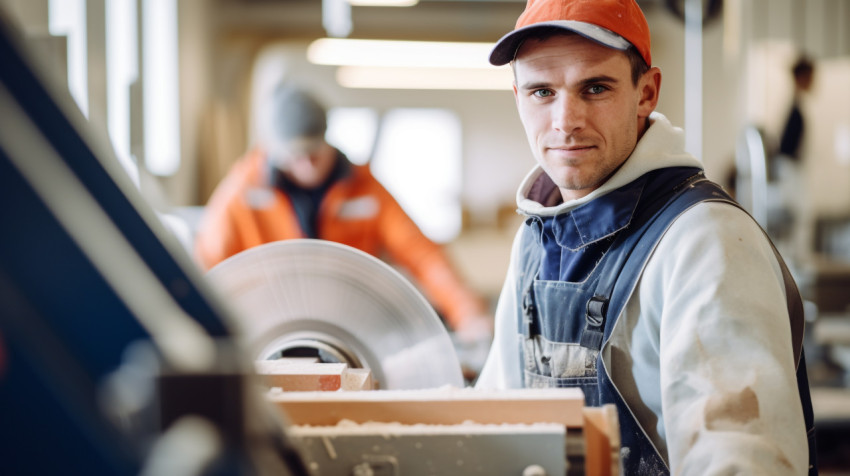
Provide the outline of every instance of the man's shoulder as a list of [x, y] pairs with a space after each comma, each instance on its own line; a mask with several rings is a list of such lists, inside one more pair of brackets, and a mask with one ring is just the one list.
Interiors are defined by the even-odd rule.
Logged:
[[671, 200], [671, 206], [685, 209], [702, 202], [713, 202], [722, 203], [733, 206], [736, 208], [741, 208], [735, 200], [721, 185], [706, 178], [702, 172], [685, 179], [674, 186], [674, 194]]
[[688, 233], [695, 233], [712, 229], [727, 229], [730, 223], [735, 223], [735, 226], [747, 226], [756, 229], [760, 227], [747, 211], [741, 206], [718, 184], [701, 176], [682, 183], [671, 198], [668, 204], [656, 214], [657, 225], [666, 231], [676, 223]]

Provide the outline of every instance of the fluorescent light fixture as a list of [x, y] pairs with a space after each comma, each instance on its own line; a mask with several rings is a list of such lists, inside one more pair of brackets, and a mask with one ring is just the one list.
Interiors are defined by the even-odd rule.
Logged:
[[461, 90], [509, 90], [512, 86], [513, 77], [509, 67], [481, 69], [385, 67], [340, 66], [337, 71], [336, 79], [341, 86], [349, 88], [396, 89], [438, 89]]
[[408, 7], [418, 5], [419, 0], [348, 0], [348, 3], [353, 6], [366, 6], [389, 7]]
[[493, 47], [493, 43], [408, 41], [400, 41], [334, 38], [324, 38], [313, 41], [308, 47], [307, 58], [311, 63], [325, 65], [360, 66], [403, 67], [470, 68], [495, 69], [488, 61], [490, 51]]

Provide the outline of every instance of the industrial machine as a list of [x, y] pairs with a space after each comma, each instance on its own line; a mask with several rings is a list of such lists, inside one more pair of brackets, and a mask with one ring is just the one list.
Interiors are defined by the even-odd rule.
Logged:
[[[268, 383], [267, 398], [287, 415], [291, 424], [286, 431], [299, 446], [309, 469], [319, 475], [355, 474], [418, 475], [471, 474], [558, 475], [585, 473], [587, 448], [599, 456], [589, 463], [591, 474], [611, 474], [616, 472], [618, 435], [615, 409], [585, 409], [583, 395], [576, 389], [532, 389], [490, 392], [465, 388], [453, 344], [434, 310], [413, 285], [387, 264], [370, 255], [344, 245], [320, 240], [290, 240], [262, 245], [237, 254], [210, 270], [207, 276], [218, 293], [238, 311], [238, 336]], [[345, 384], [348, 369], [367, 370], [369, 384]]]
[[[340, 245], [308, 241], [262, 247], [227, 260], [207, 275], [201, 273], [124, 173], [104, 137], [95, 134], [64, 87], [44, 72], [14, 27], [0, 12], [0, 220], [4, 225], [0, 248], [0, 474], [211, 475], [553, 474], [610, 474], [618, 469], [616, 415], [610, 409], [586, 410], [577, 391], [479, 393], [462, 387], [459, 365], [446, 331], [428, 304], [406, 280], [378, 260]], [[256, 371], [256, 361], [306, 357], [321, 365], [336, 365], [370, 373], [379, 390], [308, 392], [268, 390]]]
[[446, 330], [431, 306], [413, 285], [387, 264], [359, 250], [333, 242], [304, 239], [271, 243], [247, 250], [215, 266], [207, 275], [217, 289], [240, 314], [239, 326], [254, 359], [262, 360], [291, 356], [315, 355], [325, 362], [343, 362], [354, 368], [368, 368], [381, 389], [403, 389], [432, 388], [447, 385], [463, 388], [464, 383], [453, 345]]

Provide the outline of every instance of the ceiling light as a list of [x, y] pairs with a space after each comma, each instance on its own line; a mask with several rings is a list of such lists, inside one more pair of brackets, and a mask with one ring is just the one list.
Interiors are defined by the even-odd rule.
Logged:
[[342, 66], [337, 69], [336, 77], [337, 81], [341, 86], [350, 88], [385, 89], [411, 89], [426, 90], [430, 89], [453, 90], [511, 90], [513, 78], [510, 68], [506, 67], [481, 69], [473, 68], [462, 69], [452, 68], [421, 68], [391, 67], [353, 66]]
[[353, 6], [375, 6], [398, 7], [405, 7], [414, 6], [418, 4], [419, 0], [348, 0], [348, 3]]
[[307, 57], [312, 63], [326, 65], [398, 67], [474, 68], [495, 69], [488, 61], [490, 50], [494, 47], [492, 43], [412, 41], [400, 41], [330, 38], [323, 38], [314, 41], [308, 46]]

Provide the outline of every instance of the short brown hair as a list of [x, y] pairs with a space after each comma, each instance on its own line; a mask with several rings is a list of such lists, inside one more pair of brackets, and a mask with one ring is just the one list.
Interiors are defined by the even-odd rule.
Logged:
[[632, 80], [634, 85], [636, 86], [641, 78], [650, 68], [649, 66], [634, 46], [630, 46], [625, 52], [629, 60], [631, 66]]

